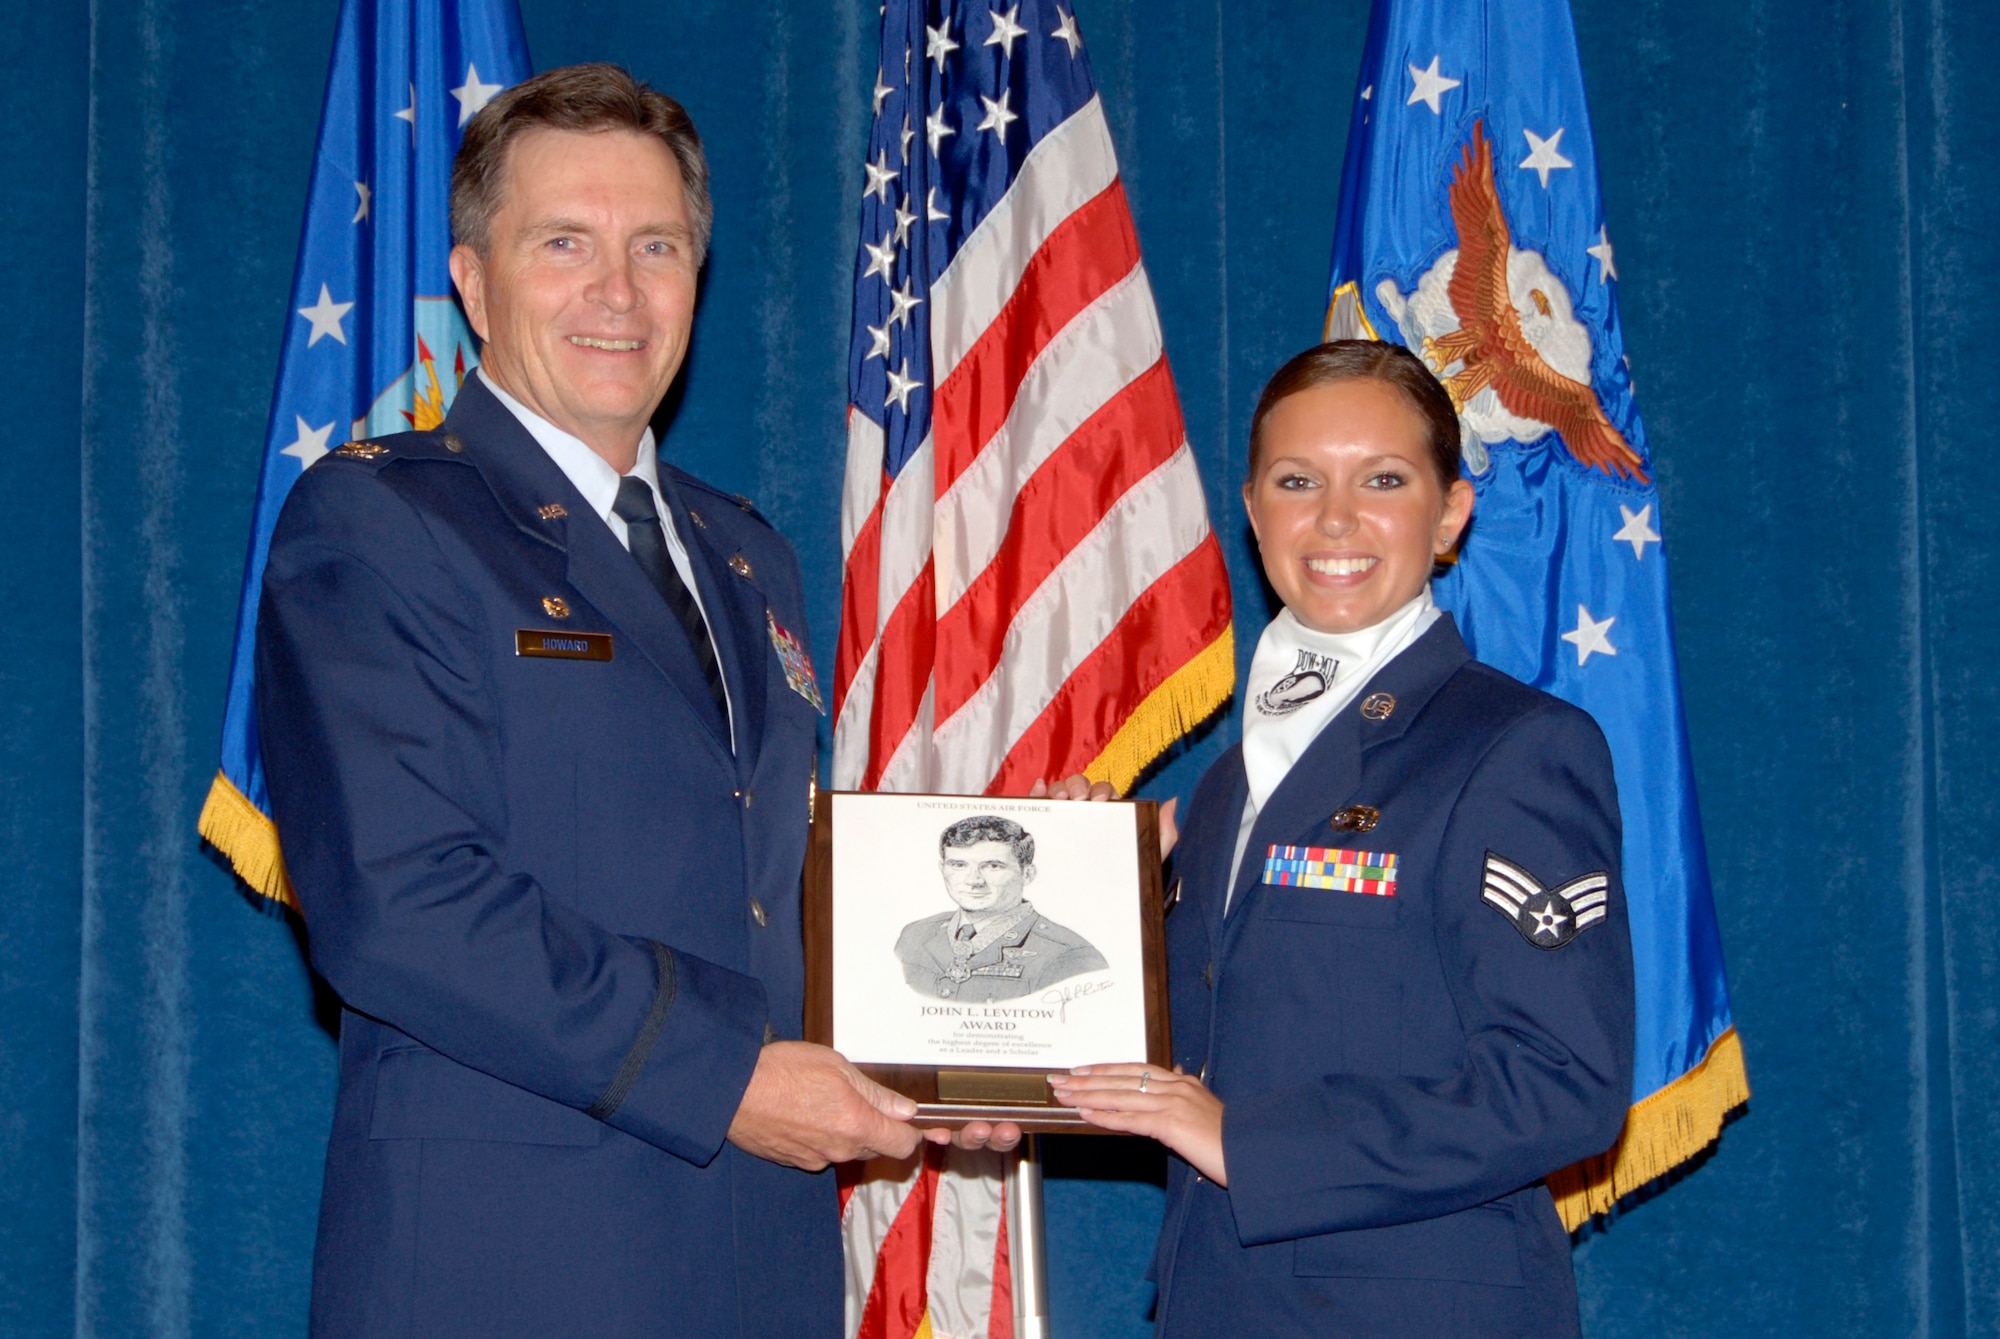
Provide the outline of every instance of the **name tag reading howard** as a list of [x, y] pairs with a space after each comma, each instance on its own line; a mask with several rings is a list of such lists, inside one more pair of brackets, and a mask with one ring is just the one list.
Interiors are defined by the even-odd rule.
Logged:
[[613, 660], [613, 639], [609, 633], [516, 629], [516, 656], [606, 662]]

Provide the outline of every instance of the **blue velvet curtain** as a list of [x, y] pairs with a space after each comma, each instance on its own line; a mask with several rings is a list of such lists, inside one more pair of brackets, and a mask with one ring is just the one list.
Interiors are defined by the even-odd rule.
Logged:
[[[2000, 689], [1990, 438], [2000, 401], [1984, 344], [2000, 294], [2000, 129], [1988, 108], [2000, 37], [1987, 5], [1887, 0], [1576, 0], [1630, 347], [1658, 461], [1692, 740], [1735, 999], [1757, 1096], [1711, 1156], [1577, 1247], [1587, 1327], [1593, 1335], [1966, 1335], [2000, 1328]], [[5, 237], [0, 527], [0, 841], [0, 1332], [21, 1337], [300, 1335], [334, 1064], [326, 1018], [289, 922], [254, 910], [193, 833], [213, 766], [241, 560], [336, 9], [334, 0], [98, 0], [11, 6], [0, 51]], [[717, 239], [671, 454], [759, 502], [800, 548], [821, 646], [835, 630], [845, 334], [876, 7], [872, 0], [521, 0], [537, 65], [611, 57], [684, 98], [708, 137], [716, 171]], [[1076, 0], [1116, 137], [1195, 444], [1235, 574], [1245, 653], [1268, 610], [1234, 501], [1247, 414], [1265, 372], [1316, 337], [1364, 0]], [[1160, 1205], [1157, 1157], [1123, 1141], [1067, 1141], [1050, 1150], [1049, 1241], [1059, 1337], [1145, 1334], [1143, 1266]], [[1234, 728], [1223, 721], [1160, 771], [1152, 793], [1184, 793]]]

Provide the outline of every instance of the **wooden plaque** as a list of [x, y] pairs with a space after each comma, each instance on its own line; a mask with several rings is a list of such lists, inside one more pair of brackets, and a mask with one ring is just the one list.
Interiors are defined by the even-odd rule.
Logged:
[[815, 797], [805, 883], [806, 1039], [838, 1048], [871, 1077], [919, 1102], [918, 1124], [956, 1128], [974, 1120], [1011, 1120], [1029, 1131], [1092, 1132], [1095, 1128], [1055, 1101], [1046, 1076], [1082, 1063], [1134, 1061], [1171, 1069], [1157, 806], [1152, 801], [1090, 802], [957, 796], [821, 792]]

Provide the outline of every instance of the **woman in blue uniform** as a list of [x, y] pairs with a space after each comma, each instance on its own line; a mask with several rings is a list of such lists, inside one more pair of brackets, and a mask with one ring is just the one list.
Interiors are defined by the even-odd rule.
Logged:
[[1453, 553], [1471, 517], [1474, 490], [1459, 475], [1459, 424], [1448, 394], [1402, 346], [1346, 340], [1307, 350], [1275, 373], [1253, 416], [1245, 501], [1266, 576], [1285, 606], [1261, 637], [1243, 694], [1244, 735], [1199, 784], [1176, 856], [1177, 893], [1167, 919], [1175, 1070], [1099, 1064], [1056, 1079], [1060, 1097], [1102, 1128], [1151, 1136], [1171, 1149], [1168, 1205], [1154, 1264], [1161, 1335], [1255, 1334], [1557, 1336], [1579, 1332], [1569, 1244], [1542, 1178], [1615, 1142], [1630, 1097], [1633, 1019], [1630, 948], [1619, 872], [1620, 826], [1610, 755], [1588, 715], [1474, 660], [1429, 591], [1435, 563]]

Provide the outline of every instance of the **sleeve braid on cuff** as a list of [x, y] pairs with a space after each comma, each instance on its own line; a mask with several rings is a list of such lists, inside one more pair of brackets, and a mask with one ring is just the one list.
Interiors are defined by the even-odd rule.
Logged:
[[651, 1007], [613, 1080], [585, 1114], [600, 1121], [608, 1119], [622, 1104], [637, 1081], [664, 1027], [676, 994], [677, 974], [671, 949], [656, 941], [647, 941], [656, 961], [658, 985]]

